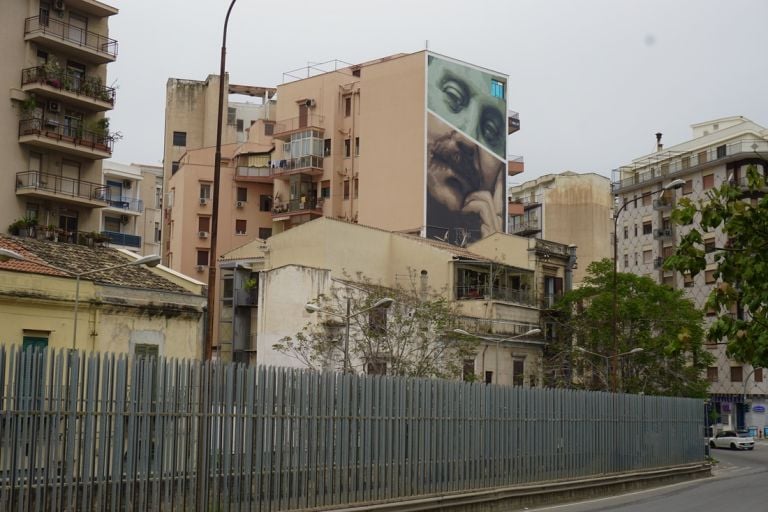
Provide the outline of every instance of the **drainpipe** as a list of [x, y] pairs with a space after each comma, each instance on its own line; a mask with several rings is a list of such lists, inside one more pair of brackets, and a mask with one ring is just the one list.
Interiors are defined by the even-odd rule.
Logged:
[[573, 271], [576, 267], [577, 256], [576, 255], [577, 246], [573, 244], [568, 246], [568, 259], [565, 268], [565, 280], [564, 278], [565, 292], [567, 293], [573, 289]]

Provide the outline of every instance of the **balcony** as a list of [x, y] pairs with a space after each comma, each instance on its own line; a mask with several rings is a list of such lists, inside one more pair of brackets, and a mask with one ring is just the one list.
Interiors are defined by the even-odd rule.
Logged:
[[25, 20], [25, 40], [34, 42], [43, 46], [52, 48], [93, 64], [105, 64], [116, 61], [118, 46], [117, 41], [100, 34], [88, 31], [81, 27], [60, 21], [48, 15], [31, 17]]
[[81, 108], [98, 112], [110, 110], [114, 107], [115, 97], [115, 89], [103, 85], [100, 78], [91, 76], [83, 78], [60, 69], [49, 69], [45, 66], [36, 66], [22, 70], [21, 87], [23, 91], [56, 99]]
[[323, 175], [323, 157], [311, 155], [294, 158], [273, 161], [273, 166], [270, 171], [274, 177], [281, 177], [299, 173], [311, 175]]
[[667, 240], [673, 238], [674, 232], [672, 228], [662, 228], [658, 229], [653, 229], [653, 238], [656, 240]]
[[496, 300], [515, 303], [532, 306], [535, 305], [535, 300], [531, 291], [526, 289], [517, 289], [513, 288], [484, 285], [457, 285], [455, 291], [456, 300]]
[[559, 300], [563, 297], [562, 293], [545, 293], [540, 296], [539, 304], [541, 309], [548, 310], [552, 310], [557, 302]]
[[520, 127], [520, 122], [519, 113], [508, 109], [508, 135], [519, 131]]
[[540, 223], [537, 218], [530, 218], [529, 220], [513, 224], [510, 228], [510, 233], [515, 235], [522, 236], [526, 236], [537, 233], [541, 231]]
[[274, 129], [273, 137], [278, 139], [289, 140], [291, 134], [304, 130], [314, 129], [316, 130], [323, 131], [323, 126], [324, 120], [323, 116], [309, 113], [308, 115], [288, 119], [277, 122]]
[[25, 171], [16, 174], [16, 183], [15, 187], [16, 195], [32, 197], [40, 199], [57, 201], [84, 207], [99, 208], [107, 205], [105, 198], [109, 188], [101, 184], [35, 171]]
[[129, 197], [118, 196], [120, 197], [111, 197], [111, 195], [107, 195], [107, 200], [108, 208], [118, 210], [122, 213], [130, 213], [138, 215], [143, 211], [143, 200]]
[[512, 155], [508, 155], [508, 176], [514, 176], [523, 172], [524, 172], [524, 160], [523, 156]]
[[135, 248], [141, 248], [141, 236], [133, 235], [111, 231], [102, 231], [101, 234], [109, 240], [110, 244]]
[[657, 270], [662, 269], [665, 261], [665, 257], [655, 257], [653, 261], [653, 266], [654, 270]]
[[246, 182], [269, 183], [273, 182], [273, 169], [269, 167], [259, 167], [237, 166], [234, 179], [235, 181]]
[[19, 142], [42, 148], [61, 151], [78, 157], [90, 159], [102, 159], [111, 157], [114, 138], [110, 133], [90, 131], [69, 125], [63, 125], [51, 119], [33, 118], [20, 120], [19, 125]]
[[516, 322], [508, 320], [479, 318], [466, 316], [461, 316], [456, 319], [457, 327], [474, 334], [483, 334], [518, 335], [523, 334], [539, 327], [536, 324]]
[[118, 9], [103, 3], [97, 0], [67, 0], [67, 4], [69, 8], [90, 14], [91, 15], [99, 17], [106, 17], [114, 15], [118, 13]]
[[671, 210], [674, 206], [672, 200], [665, 198], [658, 199], [653, 199], [653, 209], [659, 211], [664, 211]]
[[305, 214], [309, 214], [310, 218], [322, 217], [322, 212], [323, 200], [314, 198], [307, 200], [294, 200], [287, 202], [275, 203], [272, 210], [272, 221], [281, 221], [290, 219], [291, 216]]

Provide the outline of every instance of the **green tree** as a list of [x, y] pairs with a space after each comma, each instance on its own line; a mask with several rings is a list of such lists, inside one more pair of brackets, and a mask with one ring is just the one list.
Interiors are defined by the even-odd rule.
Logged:
[[[675, 254], [667, 259], [664, 267], [696, 275], [707, 268], [707, 252], [715, 251], [710, 257], [716, 266], [714, 274], [718, 284], [713, 287], [705, 306], [708, 310], [717, 312], [718, 317], [710, 326], [707, 336], [712, 341], [727, 341], [727, 353], [730, 358], [759, 367], [768, 367], [768, 311], [765, 306], [768, 299], [768, 197], [763, 196], [766, 185], [765, 178], [754, 165], [750, 165], [743, 181], [730, 180], [708, 191], [704, 199], [698, 201], [682, 198], [672, 216], [673, 222], [691, 228], [681, 239]], [[728, 239], [724, 247], [704, 247], [704, 239], [708, 233], [714, 234], [718, 229]]]
[[[588, 274], [581, 287], [565, 294], [556, 306], [562, 323], [558, 339], [547, 348], [545, 365], [549, 370], [550, 386], [574, 385], [590, 389], [611, 389], [614, 371], [620, 392], [699, 397], [706, 396], [708, 384], [702, 374], [714, 358], [703, 347], [702, 312], [678, 290], [657, 283], [647, 277], [624, 273], [617, 274], [617, 341], [613, 342], [613, 268], [611, 260], [605, 259], [588, 265]], [[630, 354], [630, 350], [643, 349]]]
[[[383, 373], [403, 376], [454, 379], [462, 376], [464, 360], [476, 356], [478, 342], [476, 338], [450, 334], [459, 313], [455, 304], [429, 288], [423, 290], [413, 274], [408, 285], [389, 289], [376, 285], [362, 275], [358, 275], [356, 281], [333, 287], [330, 296], [321, 296], [317, 304], [323, 311], [316, 313], [320, 316], [306, 324], [299, 333], [282, 339], [272, 348], [291, 356], [313, 369], [342, 369], [344, 357], [345, 320], [348, 296], [351, 311], [349, 348], [351, 371], [355, 373]], [[395, 300], [388, 309], [375, 309], [355, 315], [359, 311], [367, 310], [385, 296]]]

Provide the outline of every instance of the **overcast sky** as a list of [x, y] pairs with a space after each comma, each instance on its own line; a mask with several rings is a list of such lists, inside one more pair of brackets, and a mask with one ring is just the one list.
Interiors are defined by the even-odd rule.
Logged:
[[[231, 83], [270, 86], [282, 83], [283, 73], [312, 63], [338, 59], [352, 64], [396, 53], [422, 50], [428, 40], [429, 50], [509, 74], [509, 108], [520, 112], [521, 130], [509, 137], [508, 153], [524, 155], [526, 172], [516, 179], [523, 181], [547, 173], [571, 170], [609, 175], [611, 170], [653, 150], [655, 131], [663, 132], [666, 146], [690, 139], [689, 124], [739, 114], [768, 126], [768, 1], [764, 0], [357, 0], [295, 0], [284, 2], [236, 1], [228, 30], [227, 65]], [[118, 60], [109, 66], [109, 82], [118, 85], [116, 109], [109, 114], [112, 128], [123, 133], [112, 159], [125, 163], [162, 163], [165, 83], [169, 77], [201, 80], [218, 72], [223, 22], [230, 0], [105, 0], [121, 10], [111, 21], [110, 35], [119, 41]]]

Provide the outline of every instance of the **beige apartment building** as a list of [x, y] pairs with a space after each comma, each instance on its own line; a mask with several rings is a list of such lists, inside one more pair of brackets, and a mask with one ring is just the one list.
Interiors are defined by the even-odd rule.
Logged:
[[509, 188], [509, 213], [508, 232], [520, 236], [539, 238], [577, 247], [578, 262], [573, 271], [574, 286], [581, 283], [591, 262], [613, 257], [611, 242], [613, 199], [610, 180], [606, 177], [593, 173], [564, 172], [557, 174], [548, 174]]
[[[618, 217], [618, 264], [620, 270], [648, 276], [684, 292], [702, 309], [711, 290], [716, 285], [714, 252], [726, 243], [724, 235], [718, 232], [705, 236], [704, 243], [709, 265], [704, 272], [692, 277], [663, 270], [664, 259], [673, 253], [680, 238], [690, 228], [674, 226], [669, 217], [678, 197], [686, 197], [696, 200], [705, 198], [707, 191], [729, 180], [738, 184], [745, 184], [747, 167], [754, 164], [764, 175], [768, 161], [768, 130], [743, 116], [733, 116], [692, 125], [692, 139], [666, 148], [661, 144], [661, 134], [657, 134], [657, 150], [617, 169], [613, 187], [620, 206], [626, 205]], [[728, 359], [724, 344], [713, 344], [708, 347], [718, 362], [708, 369], [711, 401], [723, 424], [733, 426], [755, 426], [760, 432], [767, 423], [764, 415], [768, 387], [763, 370]], [[685, 183], [682, 189], [660, 193], [662, 186], [681, 178]], [[752, 404], [752, 412], [746, 412], [745, 401]], [[713, 320], [718, 313], [710, 310], [708, 317]], [[757, 198], [745, 196], [744, 200], [753, 201]]]
[[[325, 215], [463, 245], [506, 228], [506, 177], [523, 171], [519, 158], [507, 158], [507, 135], [519, 129], [519, 115], [507, 110], [505, 75], [421, 50], [412, 54], [398, 54], [358, 65], [332, 62], [308, 71], [305, 79], [288, 72], [289, 81], [276, 87], [278, 101], [273, 101], [274, 89], [229, 86], [228, 90], [253, 90], [261, 94], [264, 105], [261, 118], [247, 129], [247, 141], [261, 146], [262, 152], [242, 152], [233, 146], [222, 165], [235, 170], [234, 179], [241, 188], [247, 184], [271, 185], [271, 201], [220, 201], [218, 233], [238, 233], [236, 219], [248, 221], [247, 240], [280, 232]], [[210, 214], [207, 192], [213, 176], [213, 152], [209, 160], [183, 155], [214, 144], [215, 128], [210, 105], [215, 104], [213, 89], [217, 77], [209, 77], [205, 82], [169, 81], [167, 106], [164, 174], [169, 194], [177, 192], [172, 205], [166, 204], [167, 236], [165, 240], [165, 256], [181, 247], [207, 249], [199, 230], [179, 232], [177, 225], [204, 225]], [[185, 190], [200, 190], [183, 215], [175, 211], [179, 206], [178, 191], [183, 180]], [[249, 214], [262, 211], [268, 205], [272, 217], [251, 227]], [[235, 129], [224, 134], [225, 145], [234, 143]], [[176, 259], [165, 257], [171, 267], [184, 271]], [[230, 180], [222, 180], [221, 191], [233, 186]], [[235, 247], [222, 241], [220, 253]], [[194, 272], [202, 265], [206, 254], [201, 254]]]
[[[354, 294], [361, 275], [384, 288], [409, 287], [415, 275], [419, 286], [431, 288], [458, 305], [460, 313], [456, 326], [482, 338], [477, 354], [467, 362], [466, 370], [485, 381], [505, 385], [542, 385], [542, 352], [549, 331], [545, 315], [552, 300], [547, 291], [551, 282], [566, 280], [567, 247], [562, 244], [496, 233], [464, 248], [433, 239], [375, 228], [325, 217], [275, 235], [265, 241], [257, 240], [223, 255], [218, 274], [223, 280], [222, 293], [219, 298], [217, 323], [220, 342], [214, 351], [222, 357], [264, 365], [302, 366], [298, 360], [272, 348], [284, 336], [296, 335], [308, 322], [325, 321], [305, 311], [305, 305], [331, 293], [331, 289], [343, 289], [342, 294]], [[353, 366], [366, 366], [359, 360]]]
[[115, 105], [115, 90], [107, 85], [107, 66], [117, 58], [118, 42], [109, 37], [109, 19], [119, 10], [97, 0], [13, 0], [0, 3], [0, 46], [3, 50], [3, 62], [0, 77], [0, 89], [8, 92], [10, 101], [2, 102], [0, 109], [0, 149], [9, 175], [5, 195], [0, 202], [0, 223], [44, 227], [59, 231], [64, 238], [75, 239], [78, 233], [100, 230], [101, 210], [110, 205], [109, 189], [102, 183], [102, 160], [110, 157], [115, 139], [106, 114]]

